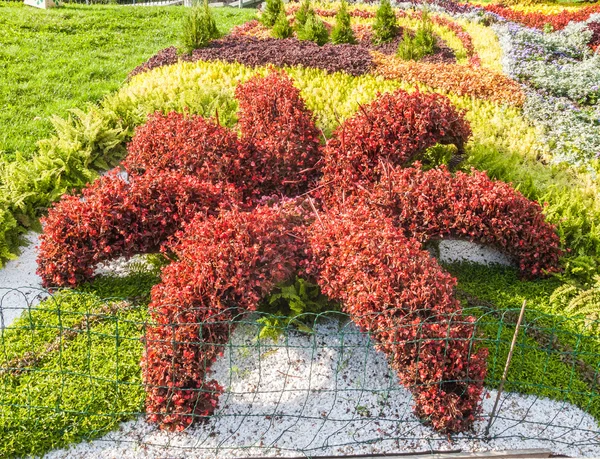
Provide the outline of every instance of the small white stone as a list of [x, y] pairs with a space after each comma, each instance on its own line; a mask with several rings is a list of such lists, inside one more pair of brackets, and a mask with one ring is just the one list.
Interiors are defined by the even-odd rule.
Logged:
[[444, 239], [439, 241], [439, 260], [444, 263], [469, 262], [486, 265], [500, 264], [506, 266], [513, 266], [514, 264], [510, 258], [495, 248], [468, 241], [451, 239]]

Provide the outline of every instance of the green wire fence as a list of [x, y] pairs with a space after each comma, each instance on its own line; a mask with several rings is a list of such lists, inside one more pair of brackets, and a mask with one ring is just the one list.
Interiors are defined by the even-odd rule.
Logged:
[[[487, 436], [485, 430], [506, 362], [519, 313], [518, 309], [501, 310], [459, 291], [465, 315], [476, 316], [473, 349], [489, 349], [486, 389], [492, 396], [483, 400], [483, 411], [473, 430], [449, 438], [428, 428], [412, 414], [411, 393], [399, 384], [397, 375], [366, 333], [362, 333], [343, 312], [298, 315], [286, 327], [264, 333], [270, 316], [256, 312], [240, 314], [229, 325], [230, 334], [222, 356], [213, 364], [211, 376], [224, 388], [214, 415], [179, 433], [162, 432], [146, 420], [145, 391], [140, 368], [146, 328], [153, 324], [144, 301], [102, 300], [92, 294], [69, 291], [48, 292], [34, 289], [0, 289], [0, 457], [39, 455], [85, 440], [96, 442], [83, 448], [96, 448], [89, 457], [100, 457], [102, 448], [113, 448], [112, 453], [137, 451], [143, 457], [208, 457], [212, 455], [234, 457], [270, 454], [339, 455], [362, 452], [431, 451], [462, 449], [476, 443], [480, 449], [499, 448], [509, 443], [528, 447], [544, 445], [558, 453], [575, 449], [582, 455], [600, 453], [600, 397], [597, 384], [600, 373], [600, 323], [581, 317], [562, 317], [527, 309], [519, 334], [501, 400]], [[84, 457], [75, 449], [72, 457]]]

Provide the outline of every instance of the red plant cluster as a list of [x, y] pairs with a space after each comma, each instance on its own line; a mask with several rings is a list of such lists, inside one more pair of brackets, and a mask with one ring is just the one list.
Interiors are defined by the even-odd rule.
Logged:
[[200, 116], [181, 114], [173, 111], [166, 115], [158, 112], [148, 117], [146, 124], [137, 128], [134, 136], [128, 147], [128, 154], [122, 164], [130, 174], [143, 174], [147, 169], [176, 170], [183, 173], [192, 174], [199, 178], [213, 183], [233, 182], [239, 185], [239, 181], [231, 179], [240, 175], [240, 170], [249, 159], [249, 152], [242, 147], [235, 132], [219, 125], [213, 120], [206, 119]]
[[592, 49], [597, 50], [600, 46], [600, 22], [590, 22], [587, 26], [593, 33], [593, 34], [590, 40], [589, 45]]
[[48, 217], [42, 220], [44, 231], [40, 238], [38, 261], [38, 273], [46, 286], [75, 286], [93, 276], [94, 267], [99, 263], [120, 256], [131, 256], [138, 253], [157, 252], [165, 241], [181, 228], [182, 224], [198, 214], [214, 213], [227, 192], [219, 185], [212, 185], [193, 176], [171, 171], [149, 170], [145, 175], [132, 176], [127, 180], [115, 173], [100, 178], [83, 191], [82, 196], [65, 196], [49, 212]]
[[129, 182], [115, 174], [104, 177], [85, 190], [82, 198], [73, 195], [62, 199], [43, 221], [45, 231], [41, 239], [38, 271], [46, 287], [77, 284], [92, 277], [96, 263], [118, 256], [129, 256], [158, 250], [162, 241], [170, 236], [195, 214], [213, 212], [223, 203], [271, 194], [300, 193], [319, 176], [315, 166], [320, 157], [318, 132], [292, 80], [281, 72], [274, 72], [264, 78], [256, 77], [238, 86], [236, 93], [240, 103], [238, 118], [243, 140], [239, 141], [235, 132], [197, 116], [187, 116], [175, 113], [152, 115], [145, 126], [138, 129], [129, 147], [130, 154], [123, 163], [130, 176]]
[[460, 153], [471, 134], [471, 130], [462, 113], [457, 110], [447, 97], [438, 94], [410, 93], [402, 90], [383, 94], [370, 104], [360, 109], [356, 115], [343, 122], [329, 141], [324, 151], [323, 182], [332, 183], [335, 190], [350, 190], [356, 186], [377, 181], [382, 172], [382, 165], [405, 165], [413, 160], [426, 149], [438, 143], [456, 145]]
[[[557, 237], [542, 218], [541, 209], [504, 184], [491, 181], [482, 173], [451, 175], [445, 168], [423, 172], [418, 166], [402, 169], [424, 149], [436, 143], [454, 143], [461, 151], [471, 131], [463, 117], [444, 96], [399, 92], [383, 95], [341, 126], [322, 152], [311, 116], [289, 78], [279, 71], [262, 78], [256, 77], [238, 87], [240, 140], [231, 130], [193, 116], [155, 114], [136, 134], [125, 162], [130, 177], [122, 178], [115, 172], [98, 180], [79, 196], [67, 196], [48, 213], [40, 249], [39, 272], [46, 285], [74, 285], [92, 276], [94, 264], [114, 257], [161, 250], [177, 259], [163, 270], [161, 283], [152, 289], [151, 316], [142, 365], [147, 391], [147, 408], [150, 419], [165, 428], [181, 429], [214, 412], [222, 388], [210, 376], [210, 365], [226, 344], [239, 312], [252, 311], [273, 286], [301, 272], [313, 277], [331, 298], [340, 300], [359, 326], [371, 334], [405, 385], [415, 393], [415, 413], [438, 430], [452, 432], [468, 429], [476, 418], [484, 380], [486, 351], [473, 349], [476, 332], [472, 318], [462, 317], [460, 305], [451, 295], [455, 282], [420, 246], [428, 238], [456, 236], [495, 245], [517, 259], [524, 274], [533, 275], [556, 269], [559, 254]], [[339, 197], [321, 202], [297, 197], [321, 174], [323, 197]]]
[[373, 55], [376, 66], [374, 74], [382, 76], [387, 79], [401, 79], [404, 83], [415, 84], [424, 84], [430, 87], [454, 93], [461, 96], [469, 96], [517, 106], [522, 106], [525, 100], [525, 93], [519, 84], [503, 74], [482, 67], [409, 61], [404, 61], [380, 54]]
[[475, 51], [470, 34], [459, 24], [443, 16], [437, 15], [432, 15], [431, 18], [432, 22], [449, 29], [453, 32], [461, 42], [465, 50], [467, 55], [470, 59], [471, 64], [478, 66], [480, 65], [480, 60]]
[[239, 116], [238, 126], [242, 134], [242, 140], [250, 145], [254, 153], [249, 166], [252, 171], [251, 181], [259, 184], [262, 194], [277, 193], [291, 194], [305, 191], [319, 173], [315, 167], [321, 156], [320, 150], [319, 133], [309, 112], [300, 96], [300, 91], [293, 84], [292, 80], [283, 72], [273, 71], [265, 77], [257, 76], [236, 88], [236, 97], [239, 103]]
[[592, 14], [600, 13], [600, 4], [591, 5], [574, 10], [564, 10], [559, 13], [553, 14], [547, 14], [536, 12], [527, 12], [514, 10], [500, 4], [485, 5], [484, 8], [488, 11], [497, 14], [508, 20], [519, 23], [528, 27], [543, 29], [546, 24], [550, 24], [554, 30], [561, 30], [567, 26], [571, 21], [578, 22], [582, 22], [587, 21]]
[[238, 128], [242, 135], [241, 142], [233, 130], [220, 126], [216, 122], [197, 116], [188, 116], [172, 112], [167, 115], [158, 113], [150, 117], [146, 125], [139, 127], [128, 149], [129, 153], [123, 164], [130, 173], [139, 173], [148, 168], [171, 169], [193, 174], [200, 179], [213, 183], [226, 183], [235, 185], [245, 196], [258, 194], [283, 193], [288, 195], [302, 191], [318, 176], [315, 166], [320, 157], [319, 133], [293, 81], [284, 72], [272, 72], [265, 78], [255, 77], [237, 87], [236, 94], [239, 103]]
[[147, 330], [145, 351], [142, 363], [144, 381], [147, 385], [147, 410], [150, 420], [170, 429], [183, 430], [199, 417], [213, 414], [222, 389], [216, 381], [210, 379], [209, 368], [217, 356], [222, 353], [234, 327], [233, 318], [244, 311], [256, 310], [258, 303], [278, 283], [288, 279], [299, 270], [304, 254], [302, 238], [295, 234], [291, 216], [279, 209], [262, 206], [249, 213], [235, 209], [207, 219], [202, 214], [186, 226], [177, 243], [172, 248], [178, 260], [163, 270], [161, 283], [153, 288], [149, 309], [154, 322]]
[[407, 239], [391, 220], [373, 211], [373, 207], [353, 203], [352, 209], [328, 212], [327, 217], [311, 227], [310, 243], [318, 269], [317, 278], [323, 292], [331, 298], [342, 302], [354, 321], [362, 330], [370, 333], [379, 349], [391, 357], [391, 365], [398, 373], [401, 382], [413, 392], [415, 400], [415, 414], [441, 432], [461, 432], [470, 427], [478, 414], [486, 370], [487, 349], [472, 349], [475, 336], [474, 318], [462, 316], [460, 303], [453, 297], [454, 279], [442, 270], [435, 260], [416, 241]]
[[390, 170], [377, 185], [374, 193], [369, 196], [383, 207], [389, 210], [399, 228], [422, 242], [432, 239], [449, 238], [460, 238], [496, 247], [516, 261], [523, 276], [534, 277], [558, 271], [559, 259], [561, 255], [560, 240], [553, 226], [546, 223], [539, 204], [526, 198], [506, 183], [492, 180], [483, 172], [472, 170], [470, 175], [459, 171], [453, 174], [443, 167], [424, 172], [418, 165], [403, 169], [397, 168]]

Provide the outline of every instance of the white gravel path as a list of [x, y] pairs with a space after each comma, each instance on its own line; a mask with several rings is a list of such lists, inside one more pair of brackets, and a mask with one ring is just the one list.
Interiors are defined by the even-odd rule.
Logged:
[[39, 235], [34, 232], [30, 232], [25, 237], [29, 245], [22, 247], [18, 258], [7, 262], [4, 268], [0, 269], [0, 329], [8, 326], [17, 318], [21, 315], [23, 311], [38, 304], [40, 300], [47, 296], [41, 285], [41, 279], [36, 273], [37, 266], [36, 259], [37, 255], [36, 246], [38, 243]]
[[[107, 459], [152, 458], [221, 458], [254, 456], [335, 455], [451, 450], [478, 451], [535, 448], [544, 448], [573, 457], [600, 456], [600, 432], [593, 418], [569, 404], [514, 394], [503, 396], [500, 414], [491, 430], [493, 439], [488, 442], [463, 436], [452, 442], [421, 425], [411, 412], [412, 398], [409, 392], [400, 386], [382, 354], [376, 352], [367, 338], [350, 323], [340, 330], [337, 322], [329, 321], [318, 326], [314, 337], [293, 333], [277, 344], [265, 341], [257, 345], [255, 327], [247, 323], [236, 330], [225, 353], [213, 366], [214, 378], [228, 390], [220, 399], [216, 414], [208, 423], [196, 425], [184, 433], [165, 433], [141, 419], [121, 424], [120, 429], [90, 443], [83, 443], [47, 454], [45, 459], [103, 458]], [[491, 398], [484, 400], [484, 417], [476, 426], [475, 435], [481, 437], [494, 402], [496, 391], [490, 391]]]

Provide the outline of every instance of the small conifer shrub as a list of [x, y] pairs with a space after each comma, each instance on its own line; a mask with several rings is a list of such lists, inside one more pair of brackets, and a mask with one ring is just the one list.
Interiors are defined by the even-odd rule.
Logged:
[[328, 42], [329, 38], [329, 33], [322, 20], [318, 18], [315, 12], [311, 9], [308, 13], [305, 25], [297, 33], [299, 39], [302, 40], [312, 41], [321, 46]]
[[413, 60], [417, 61], [428, 55], [435, 53], [436, 41], [433, 31], [433, 25], [428, 13], [426, 11], [422, 13], [422, 18], [414, 36], [411, 36], [408, 31], [404, 31], [403, 38], [399, 45], [397, 56], [405, 60]]
[[336, 23], [331, 35], [331, 41], [335, 44], [355, 44], [357, 42], [351, 27], [351, 18], [348, 9], [347, 1], [343, 0], [336, 16]]
[[311, 10], [310, 0], [303, 0], [298, 10], [295, 15], [294, 26], [295, 30], [298, 32], [303, 28], [306, 22], [308, 15]]
[[221, 34], [218, 29], [209, 7], [208, 0], [204, 0], [202, 7], [196, 3], [184, 18], [182, 36], [182, 48], [183, 52], [191, 54], [193, 50], [205, 47], [214, 39], [219, 38]]
[[283, 39], [291, 37], [293, 34], [293, 30], [288, 20], [284, 9], [282, 9], [277, 17], [277, 18], [272, 30], [272, 36], [275, 38]]
[[267, 27], [273, 27], [281, 11], [285, 9], [283, 4], [283, 0], [266, 0], [265, 8], [259, 20]]
[[378, 44], [390, 41], [396, 36], [398, 29], [396, 17], [389, 0], [382, 0], [380, 5], [376, 12], [375, 21], [373, 25], [373, 39], [374, 43]]

